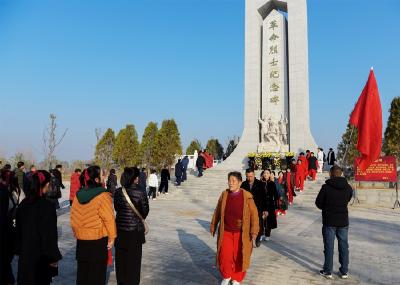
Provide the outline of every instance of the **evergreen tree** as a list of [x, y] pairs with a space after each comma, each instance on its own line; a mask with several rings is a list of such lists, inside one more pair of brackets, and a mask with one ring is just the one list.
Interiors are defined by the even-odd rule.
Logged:
[[206, 148], [209, 153], [213, 155], [215, 159], [221, 159], [223, 155], [224, 151], [223, 146], [219, 143], [218, 139], [213, 139], [212, 137], [207, 143]]
[[158, 130], [157, 123], [153, 122], [149, 122], [144, 132], [140, 146], [140, 148], [141, 164], [149, 169], [155, 166], [154, 154], [156, 150], [156, 138]]
[[114, 132], [110, 127], [106, 132], [99, 140], [96, 146], [95, 155], [95, 164], [99, 165], [101, 168], [106, 169], [108, 170], [112, 168], [113, 164], [113, 153], [115, 142], [115, 134]]
[[227, 148], [226, 147], [225, 157], [229, 157], [233, 152], [237, 146], [239, 139], [239, 138], [235, 136], [233, 139], [229, 139], [229, 142]]
[[[360, 155], [357, 149], [357, 144], [358, 132], [356, 128], [348, 123], [347, 128], [345, 132], [342, 136], [342, 140], [339, 144], [337, 148], [338, 153], [337, 154], [337, 158], [339, 162], [340, 165], [343, 166], [351, 167], [354, 165], [354, 161], [356, 157], [360, 156]], [[353, 128], [353, 133], [350, 142], [351, 131]], [[348, 150], [345, 158], [344, 157], [347, 148], [348, 146]], [[344, 159], [346, 160], [344, 162], [343, 159]]]
[[395, 97], [391, 103], [390, 114], [388, 120], [387, 125], [384, 136], [384, 141], [382, 150], [384, 151], [386, 155], [393, 155], [397, 157], [397, 160], [400, 160], [400, 97]]
[[198, 152], [199, 151], [202, 149], [201, 144], [198, 139], [193, 139], [188, 147], [187, 146], [186, 153], [188, 155], [193, 155], [197, 149]]
[[122, 169], [126, 167], [136, 166], [140, 163], [139, 147], [138, 136], [134, 125], [128, 124], [125, 129], [121, 129], [116, 138], [113, 153], [113, 159], [118, 166]]
[[164, 120], [160, 129], [157, 134], [156, 138], [155, 147], [154, 158], [154, 162], [158, 169], [159, 169], [165, 166], [171, 166], [175, 160], [175, 155], [182, 154], [182, 149], [178, 127], [173, 119], [168, 120]]

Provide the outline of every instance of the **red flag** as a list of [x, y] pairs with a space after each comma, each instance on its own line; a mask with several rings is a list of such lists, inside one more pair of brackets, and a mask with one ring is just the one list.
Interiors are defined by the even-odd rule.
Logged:
[[358, 137], [357, 148], [361, 155], [358, 165], [364, 172], [371, 163], [380, 157], [382, 141], [382, 111], [378, 88], [372, 67], [371, 69], [368, 80], [360, 96], [350, 117], [350, 124], [358, 129]]

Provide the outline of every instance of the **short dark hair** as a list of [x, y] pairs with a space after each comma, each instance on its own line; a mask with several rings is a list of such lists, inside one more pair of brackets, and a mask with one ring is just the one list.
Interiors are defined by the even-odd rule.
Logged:
[[333, 166], [332, 166], [330, 170], [330, 174], [334, 177], [341, 177], [343, 173], [342, 167], [341, 169], [339, 166], [335, 165]]
[[156, 173], [156, 170], [155, 169], [151, 169], [150, 172], [152, 174]]
[[30, 169], [35, 168], [35, 165], [32, 165], [31, 164]]
[[314, 155], [314, 152], [311, 152], [312, 155]]
[[249, 168], [247, 169], [246, 170], [246, 174], [249, 173], [254, 173], [254, 169], [253, 168]]
[[57, 168], [55, 169], [62, 168], [62, 166], [63, 165], [59, 164], [58, 165], [57, 164], [55, 168]]
[[234, 172], [229, 172], [228, 175], [228, 180], [230, 177], [234, 177], [240, 181], [242, 181], [242, 175], [241, 173], [237, 171], [232, 171]]
[[310, 150], [306, 150], [306, 153], [310, 152]]
[[110, 169], [110, 174], [115, 174], [116, 172], [116, 170], [114, 169]]
[[142, 167], [141, 170], [143, 172], [147, 169], [144, 167]]
[[81, 169], [77, 168], [76, 168], [74, 172], [76, 173], [80, 173], [81, 171]]
[[303, 153], [302, 151], [300, 154], [301, 157], [301, 155], [305, 155], [304, 151]]
[[25, 163], [21, 161], [20, 160], [17, 164], [17, 168], [20, 168], [25, 165]]
[[4, 165], [3, 169], [6, 170], [11, 170], [11, 168], [12, 168], [10, 164], [8, 164], [8, 163]]

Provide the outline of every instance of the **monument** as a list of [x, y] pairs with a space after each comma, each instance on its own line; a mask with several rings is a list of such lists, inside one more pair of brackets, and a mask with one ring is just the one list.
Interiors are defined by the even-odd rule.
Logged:
[[309, 105], [308, 57], [307, 5], [306, 0], [246, 0], [245, 25], [245, 74], [244, 129], [238, 145], [235, 150], [217, 169], [236, 169], [247, 168], [247, 155], [251, 152], [278, 152], [283, 153], [289, 151], [297, 153], [306, 149], [316, 150], [317, 146], [310, 132]]

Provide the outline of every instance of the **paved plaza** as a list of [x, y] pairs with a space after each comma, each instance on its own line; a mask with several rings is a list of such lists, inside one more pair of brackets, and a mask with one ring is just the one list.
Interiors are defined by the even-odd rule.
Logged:
[[[363, 206], [350, 207], [350, 280], [340, 280], [336, 274], [333, 281], [326, 280], [318, 275], [323, 262], [320, 212], [314, 207], [314, 199], [327, 174], [322, 174], [317, 182], [307, 182], [306, 191], [297, 197], [293, 206], [285, 217], [278, 217], [278, 230], [273, 230], [271, 242], [264, 242], [260, 248], [254, 250], [251, 267], [243, 284], [249, 285], [268, 284], [296, 284], [399, 284], [400, 276], [400, 246], [399, 242], [400, 224], [400, 211], [380, 208], [367, 208]], [[186, 183], [178, 189], [172, 186], [171, 194], [163, 196], [156, 201], [150, 201], [150, 215], [148, 219], [151, 227], [146, 243], [143, 248], [142, 277], [142, 285], [159, 284], [219, 284], [220, 278], [219, 273], [215, 266], [216, 239], [209, 235], [209, 222], [219, 194], [226, 184], [226, 172], [208, 171], [204, 178], [197, 178], [191, 175]], [[58, 217], [59, 231], [59, 245], [64, 258], [60, 263], [60, 275], [53, 284], [75, 284], [75, 240], [72, 234], [69, 222], [69, 208], [64, 201]], [[114, 268], [110, 268], [108, 284], [116, 284]], [[334, 271], [338, 269], [336, 253]], [[63, 197], [67, 197], [66, 191]]]

